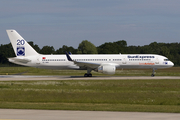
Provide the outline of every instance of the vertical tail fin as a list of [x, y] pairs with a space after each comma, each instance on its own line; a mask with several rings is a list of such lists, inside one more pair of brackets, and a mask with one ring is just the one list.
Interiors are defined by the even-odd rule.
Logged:
[[15, 53], [17, 57], [18, 56], [25, 56], [23, 57], [38, 55], [38, 54], [26, 41], [21, 35], [20, 36], [16, 30], [6, 30], [12, 45]]

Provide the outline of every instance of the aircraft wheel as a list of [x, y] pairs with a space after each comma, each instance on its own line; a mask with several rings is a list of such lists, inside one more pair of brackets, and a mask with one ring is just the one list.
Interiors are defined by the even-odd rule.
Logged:
[[92, 77], [92, 74], [88, 74], [86, 73], [85, 72], [84, 77]]
[[154, 77], [156, 75], [152, 74], [151, 77]]
[[85, 72], [84, 77], [88, 77], [88, 74], [86, 73]]
[[88, 77], [92, 77], [92, 74], [89, 74]]

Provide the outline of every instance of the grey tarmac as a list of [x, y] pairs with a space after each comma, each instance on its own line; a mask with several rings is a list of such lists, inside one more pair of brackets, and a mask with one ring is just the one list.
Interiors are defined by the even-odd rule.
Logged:
[[95, 76], [91, 77], [75, 76], [35, 76], [19, 75], [0, 75], [0, 81], [14, 81], [35, 80], [133, 80], [131, 79], [137, 80], [142, 79], [140, 80], [145, 79], [143, 80], [149, 79], [147, 80], [152, 79], [180, 79], [180, 76], [157, 76], [153, 77], [149, 76]]
[[0, 120], [179, 120], [180, 118], [180, 114], [176, 113], [151, 113], [133, 112], [110, 112], [92, 111], [71, 111], [53, 110], [33, 110], [15, 109], [0, 109]]

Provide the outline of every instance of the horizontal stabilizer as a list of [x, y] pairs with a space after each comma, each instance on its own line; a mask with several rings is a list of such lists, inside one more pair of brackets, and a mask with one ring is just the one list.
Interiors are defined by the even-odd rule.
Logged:
[[17, 63], [16, 62], [27, 64], [25, 63], [31, 62], [31, 60], [23, 58], [13, 57], [15, 58], [8, 58], [9, 62]]

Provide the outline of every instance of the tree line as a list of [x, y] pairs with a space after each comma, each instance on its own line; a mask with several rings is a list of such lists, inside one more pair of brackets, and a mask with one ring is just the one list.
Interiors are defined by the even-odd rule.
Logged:
[[[107, 42], [101, 45], [96, 47], [96, 46], [87, 40], [83, 40], [79, 45], [77, 49], [76, 49], [71, 46], [70, 47], [65, 45], [64, 45], [60, 48], [56, 50], [55, 50], [53, 46], [46, 46], [42, 47], [42, 49], [37, 45], [32, 42], [28, 42], [38, 53], [43, 54], [65, 54], [65, 51], [71, 52], [73, 54], [120, 54], [118, 53], [125, 54], [157, 54], [165, 56], [171, 60], [175, 65], [176, 66], [180, 66], [180, 43], [159, 43], [155, 42], [148, 44], [150, 45], [138, 46], [127, 46], [127, 42], [125, 40], [121, 40], [114, 42]], [[6, 65], [6, 66], [9, 65], [10, 66], [15, 64], [9, 63], [7, 58], [11, 57], [15, 57], [14, 51], [12, 47], [11, 43], [3, 45], [1, 43], [0, 50], [0, 64], [1, 66]]]

